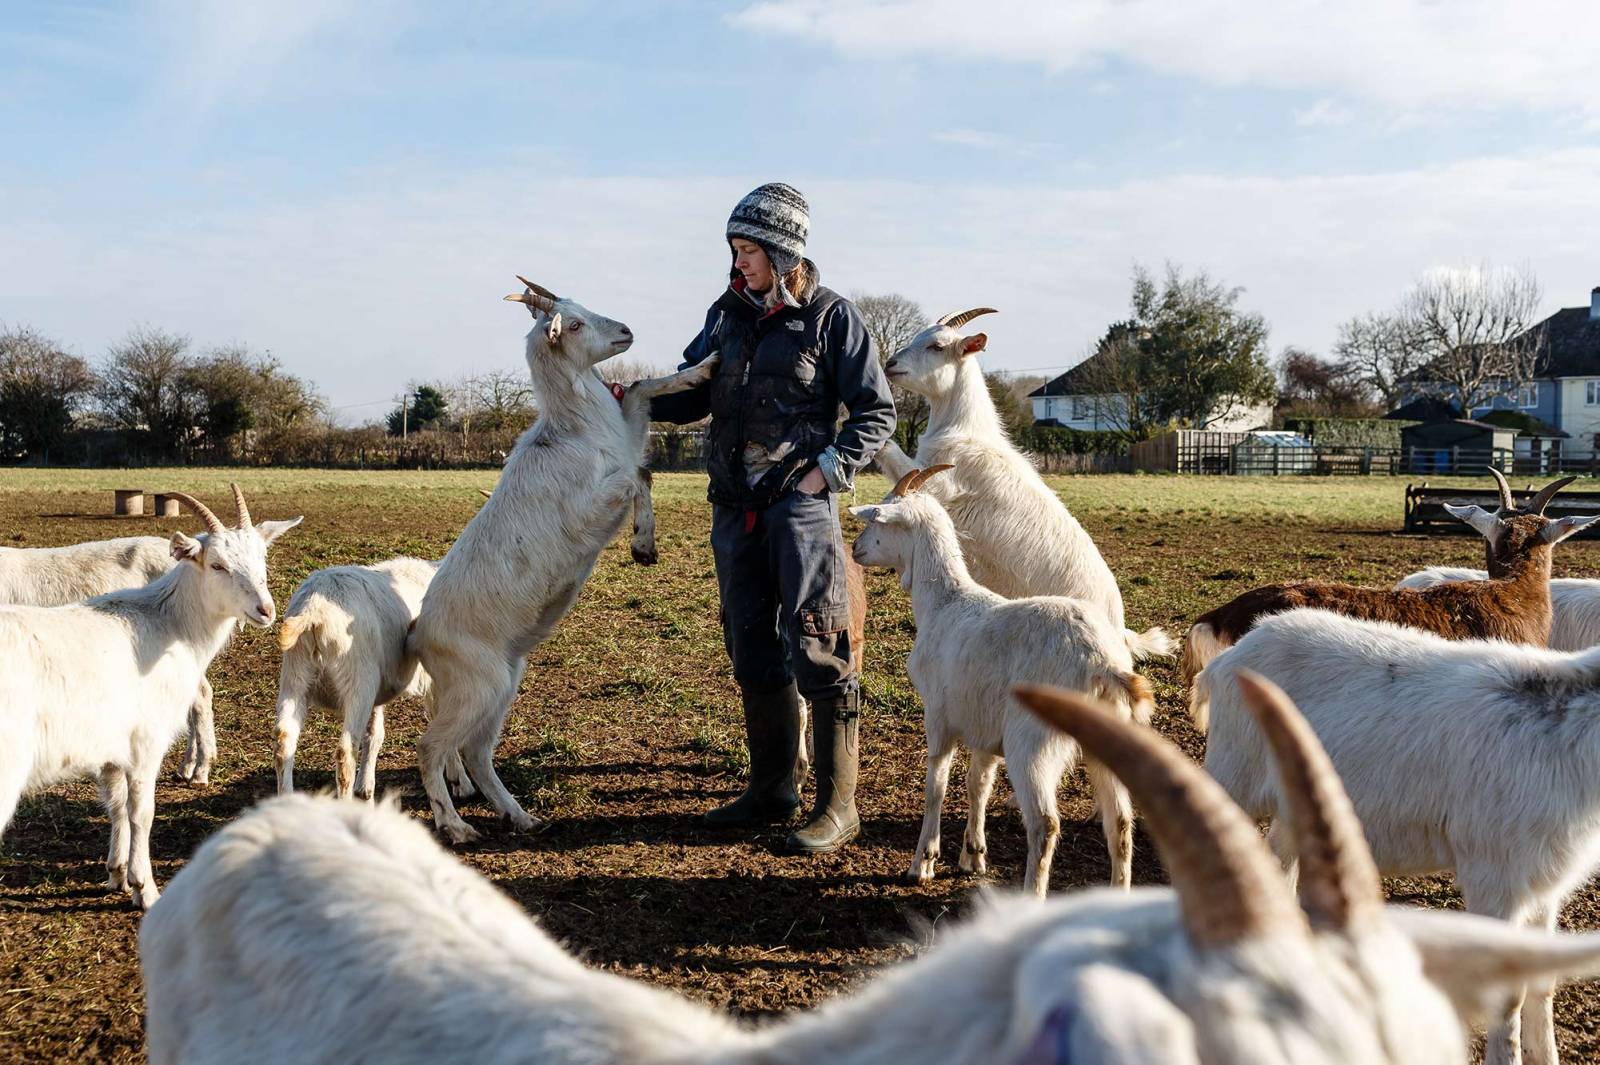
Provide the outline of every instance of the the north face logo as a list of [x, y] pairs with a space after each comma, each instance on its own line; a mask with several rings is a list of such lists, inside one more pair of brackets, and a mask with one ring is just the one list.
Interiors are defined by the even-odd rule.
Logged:
[[792, 331], [802, 331], [804, 328], [804, 322], [796, 319], [792, 319], [786, 322], [786, 328]]

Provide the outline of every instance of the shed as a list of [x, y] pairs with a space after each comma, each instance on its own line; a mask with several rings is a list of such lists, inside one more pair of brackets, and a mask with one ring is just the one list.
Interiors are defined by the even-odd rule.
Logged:
[[1517, 429], [1464, 418], [1447, 419], [1406, 426], [1401, 432], [1402, 447], [1411, 473], [1453, 473], [1491, 464], [1503, 469], [1508, 467], [1514, 452]]
[[1281, 430], [1258, 430], [1249, 432], [1244, 440], [1231, 447], [1231, 471], [1238, 475], [1281, 475], [1310, 474], [1315, 471], [1315, 455], [1311, 442], [1299, 433]]

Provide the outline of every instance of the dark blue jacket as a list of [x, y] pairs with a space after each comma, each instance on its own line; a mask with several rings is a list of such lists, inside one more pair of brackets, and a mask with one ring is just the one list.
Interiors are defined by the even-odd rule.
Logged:
[[[695, 390], [655, 399], [651, 408], [651, 419], [687, 423], [711, 415], [707, 436], [708, 498], [715, 504], [754, 510], [764, 509], [791, 490], [830, 446], [836, 464], [833, 488], [846, 487], [891, 436], [896, 422], [890, 390], [860, 312], [847, 300], [820, 285], [800, 298], [802, 307], [782, 306], [768, 313], [732, 286], [708, 310], [703, 329], [685, 350], [682, 369], [718, 352], [722, 360], [712, 380]], [[749, 485], [742, 458], [747, 444], [756, 444], [778, 463], [753, 486]], [[840, 426], [838, 416], [841, 403], [848, 415]]]

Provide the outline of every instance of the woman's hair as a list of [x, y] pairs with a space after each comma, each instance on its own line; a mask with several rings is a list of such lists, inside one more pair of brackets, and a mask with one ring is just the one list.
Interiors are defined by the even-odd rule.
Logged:
[[[815, 269], [809, 260], [801, 259], [799, 263], [782, 276], [783, 285], [796, 300], [805, 301], [815, 289], [817, 284]], [[782, 301], [779, 291], [780, 286], [776, 282], [764, 292], [763, 300], [765, 307], [770, 310], [780, 305]], [[736, 268], [730, 276], [739, 276]]]

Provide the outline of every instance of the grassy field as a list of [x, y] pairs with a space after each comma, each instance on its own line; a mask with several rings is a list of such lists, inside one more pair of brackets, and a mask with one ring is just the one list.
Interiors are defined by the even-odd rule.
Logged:
[[[738, 792], [744, 759], [735, 692], [721, 645], [702, 476], [656, 476], [661, 564], [651, 570], [631, 563], [623, 540], [608, 549], [573, 615], [534, 656], [498, 756], [506, 784], [553, 827], [533, 837], [507, 832], [477, 798], [462, 811], [487, 837], [461, 854], [592, 962], [750, 1015], [799, 1008], [830, 996], [874, 967], [908, 955], [966, 907], [978, 882], [947, 869], [926, 889], [899, 884], [919, 831], [923, 769], [920, 706], [903, 670], [914, 632], [907, 599], [892, 576], [870, 574], [861, 841], [839, 855], [803, 860], [780, 853], [781, 833], [710, 833], [696, 826], [694, 815]], [[1131, 624], [1181, 630], [1194, 615], [1259, 583], [1307, 575], [1385, 584], [1425, 564], [1480, 562], [1476, 539], [1400, 536], [1403, 480], [1127, 477], [1052, 479], [1119, 575]], [[102, 888], [105, 823], [90, 785], [81, 783], [26, 799], [0, 849], [0, 1060], [142, 1060], [136, 913]], [[242, 483], [257, 518], [307, 516], [273, 553], [273, 589], [280, 606], [305, 574], [326, 565], [410, 554], [438, 558], [477, 508], [495, 473], [208, 470], [72, 471], [7, 470], [0, 474], [0, 545], [41, 546], [197, 526], [195, 521], [109, 517], [111, 487], [181, 488], [221, 507], [230, 478]], [[221, 753], [209, 788], [161, 785], [152, 840], [158, 878], [165, 883], [207, 835], [273, 790], [272, 718], [279, 655], [271, 634], [243, 632], [212, 670]], [[1109, 869], [1081, 771], [1063, 786], [1063, 833], [1053, 872], [1056, 890], [1105, 882]], [[404, 795], [405, 809], [425, 816], [412, 755], [420, 708], [403, 702], [392, 708], [378, 786]], [[1557, 997], [1562, 1051], [1575, 1061], [1600, 1053], [1600, 996], [1581, 986]], [[315, 717], [301, 742], [297, 782], [310, 790], [330, 786], [335, 723]], [[1018, 882], [1025, 843], [1019, 822], [1001, 813], [990, 829], [992, 885]], [[1161, 703], [1156, 726], [1197, 755], [1201, 741], [1187, 725], [1171, 665], [1149, 669]], [[1446, 880], [1391, 881], [1392, 896], [1439, 907], [1460, 905]], [[1558, 575], [1594, 575], [1600, 568], [1600, 547], [1570, 542], [1555, 553]], [[1577, 895], [1562, 918], [1569, 927], [1600, 928], [1600, 891]], [[1164, 879], [1143, 834], [1134, 871], [1139, 883]], [[947, 831], [959, 830], [959, 785], [947, 803]], [[867, 477], [859, 499], [877, 500], [887, 485]]]

